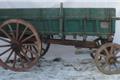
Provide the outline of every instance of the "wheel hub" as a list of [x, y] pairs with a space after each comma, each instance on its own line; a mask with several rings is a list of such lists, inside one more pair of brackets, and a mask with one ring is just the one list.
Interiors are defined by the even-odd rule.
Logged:
[[116, 58], [114, 57], [110, 57], [108, 60], [109, 65], [110, 64], [114, 64], [116, 62]]
[[16, 41], [17, 42], [13, 42], [11, 45], [11, 48], [16, 51], [19, 51], [21, 47], [21, 44], [20, 43]]

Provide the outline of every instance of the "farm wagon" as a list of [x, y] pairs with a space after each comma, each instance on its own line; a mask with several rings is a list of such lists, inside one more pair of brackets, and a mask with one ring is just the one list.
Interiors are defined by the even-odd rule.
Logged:
[[[97, 48], [95, 55], [91, 54], [95, 61], [95, 63], [98, 69], [102, 72], [106, 74], [113, 74], [120, 73], [120, 64], [119, 66], [120, 61], [119, 60], [120, 56], [118, 56], [120, 50], [120, 46], [117, 44], [112, 43], [113, 38], [115, 31], [115, 21], [120, 19], [116, 17], [116, 12], [115, 8], [65, 8], [63, 7], [63, 3], [61, 3], [59, 8], [28, 8], [4, 9], [0, 9], [0, 40], [3, 41], [0, 45], [1, 52], [0, 55], [0, 65], [5, 68], [15, 71], [25, 71], [29, 69], [36, 64], [41, 57], [45, 55], [48, 50], [50, 46], [50, 44], [54, 44], [71, 45], [78, 47], [90, 48]], [[72, 35], [75, 39], [78, 35], [82, 37], [82, 40], [71, 40], [66, 38], [67, 35]], [[87, 36], [97, 36], [96, 40], [91, 41], [87, 41]], [[59, 38], [56, 38], [55, 35], [59, 35]]]

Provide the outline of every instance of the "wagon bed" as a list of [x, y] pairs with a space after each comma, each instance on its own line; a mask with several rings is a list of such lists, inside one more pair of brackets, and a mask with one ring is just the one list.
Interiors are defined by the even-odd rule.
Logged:
[[[0, 9], [0, 17], [1, 23], [3, 20], [12, 19], [23, 19], [33, 24], [37, 29], [39, 33], [56, 34], [62, 33], [63, 34], [71, 34], [88, 35], [97, 35], [95, 34], [103, 35], [110, 34], [115, 32], [115, 21], [110, 18], [115, 17], [115, 9], [113, 8], [63, 8], [61, 5], [61, 8], [34, 8], [18, 9]], [[107, 29], [107, 26], [111, 26], [109, 27]]]

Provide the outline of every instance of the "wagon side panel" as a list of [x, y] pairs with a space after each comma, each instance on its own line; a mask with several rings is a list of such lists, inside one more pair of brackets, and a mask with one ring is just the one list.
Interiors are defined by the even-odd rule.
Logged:
[[73, 34], [88, 35], [97, 35], [104, 36], [108, 34], [114, 33], [115, 29], [115, 21], [110, 19], [113, 17], [115, 17], [115, 9], [111, 8], [75, 8], [77, 9], [71, 8], [65, 8], [64, 11], [64, 29], [65, 33], [69, 34]]

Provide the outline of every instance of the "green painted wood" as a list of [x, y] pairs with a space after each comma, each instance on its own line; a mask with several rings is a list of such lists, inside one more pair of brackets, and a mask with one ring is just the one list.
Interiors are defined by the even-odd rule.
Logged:
[[[61, 19], [64, 21], [62, 22], [64, 30], [61, 32], [64, 34], [71, 34], [88, 35], [104, 35], [112, 33], [116, 32], [115, 31], [115, 20], [110, 21], [109, 19], [116, 16], [116, 12], [114, 8], [63, 8], [62, 11], [62, 15], [61, 17], [60, 8], [39, 8], [34, 9], [28, 8], [30, 9], [25, 8], [27, 9], [0, 9], [0, 23], [8, 19], [15, 18], [19, 19], [23, 19], [33, 24], [37, 29], [39, 33], [52, 34], [57, 34], [61, 33], [60, 26], [61, 23], [60, 20]], [[107, 28], [102, 28], [101, 26], [102, 22], [107, 22], [109, 27]], [[110, 27], [111, 25], [111, 29]]]

